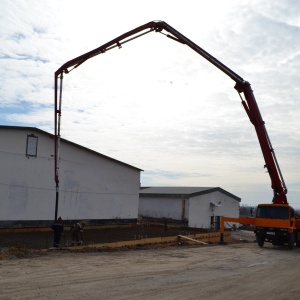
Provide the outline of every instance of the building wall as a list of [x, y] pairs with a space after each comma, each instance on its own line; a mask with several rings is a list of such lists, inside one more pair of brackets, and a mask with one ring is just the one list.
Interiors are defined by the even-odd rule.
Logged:
[[[189, 217], [188, 221], [189, 227], [204, 228], [211, 228], [211, 217], [224, 216], [236, 218], [240, 217], [239, 216], [239, 202], [236, 200], [218, 191], [191, 198], [189, 200]], [[212, 203], [219, 205], [220, 206], [213, 205]]]
[[159, 218], [166, 218], [176, 220], [182, 220], [183, 200], [179, 198], [166, 198], [160, 197], [162, 198], [150, 197], [140, 197], [139, 208], [139, 215], [144, 217]]
[[[171, 198], [161, 197], [146, 197], [140, 196], [139, 209], [139, 216], [154, 218], [168, 218], [179, 221], [188, 220], [188, 227], [199, 228], [211, 228], [211, 217], [223, 216], [232, 217], [239, 217], [239, 202], [235, 199], [226, 195], [226, 194], [217, 191], [185, 199], [175, 197]], [[220, 206], [211, 205], [211, 202], [216, 204]]]
[[[70, 143], [61, 140], [60, 165], [60, 186], [58, 214], [65, 220], [95, 219], [104, 220], [137, 219], [138, 213], [139, 188], [140, 182], [140, 170], [105, 157]], [[8, 129], [0, 128], [0, 135], [1, 142], [0, 149], [0, 162], [1, 166], [0, 179], [0, 193], [1, 197], [0, 224], [8, 224], [14, 221], [53, 220], [55, 212], [54, 152], [54, 144], [52, 136], [39, 131], [20, 129]], [[37, 157], [26, 157], [26, 150], [27, 134], [35, 134], [38, 138]]]
[[61, 188], [60, 205], [59, 210], [64, 211], [67, 218], [71, 218], [114, 219], [137, 219], [138, 213], [138, 201], [140, 181], [140, 172], [137, 170], [88, 152], [82, 151], [69, 145], [64, 145], [61, 150], [61, 156], [68, 158], [61, 161], [60, 168]]

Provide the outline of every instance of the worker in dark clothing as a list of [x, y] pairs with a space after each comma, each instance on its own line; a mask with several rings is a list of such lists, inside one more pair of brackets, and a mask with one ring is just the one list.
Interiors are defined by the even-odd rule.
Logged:
[[53, 247], [54, 247], [58, 248], [60, 245], [61, 235], [64, 230], [64, 227], [63, 222], [61, 217], [59, 217], [53, 224], [51, 227], [54, 233], [54, 238]]
[[83, 229], [85, 225], [85, 223], [75, 223], [70, 229], [72, 237], [72, 244], [70, 245], [74, 246], [76, 241], [77, 246], [80, 246], [82, 244], [83, 236]]

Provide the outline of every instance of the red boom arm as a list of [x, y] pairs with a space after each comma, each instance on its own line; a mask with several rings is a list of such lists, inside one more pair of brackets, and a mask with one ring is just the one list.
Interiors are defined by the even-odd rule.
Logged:
[[[265, 162], [265, 166], [267, 169], [271, 180], [271, 184], [274, 194], [272, 202], [275, 204], [287, 204], [287, 197], [286, 199], [287, 190], [273, 149], [266, 129], [254, 96], [250, 83], [245, 80], [204, 50], [166, 23], [162, 21], [152, 21], [134, 29], [89, 52], [86, 53], [63, 64], [55, 73], [55, 167], [56, 197], [56, 207], [55, 220], [57, 217], [58, 191], [59, 182], [58, 173], [60, 130], [61, 104], [62, 83], [63, 73], [68, 73], [89, 59], [121, 45], [152, 31], [159, 32], [176, 41], [188, 46], [218, 68], [236, 82], [235, 87], [239, 94], [244, 94], [245, 100], [242, 99], [243, 106], [252, 124], [254, 125]], [[60, 97], [58, 106], [58, 78], [60, 78]], [[170, 34], [163, 33], [164, 30]]]

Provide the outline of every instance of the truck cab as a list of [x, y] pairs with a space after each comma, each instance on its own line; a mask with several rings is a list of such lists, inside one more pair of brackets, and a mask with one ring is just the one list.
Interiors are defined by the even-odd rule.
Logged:
[[291, 250], [296, 242], [296, 246], [300, 246], [299, 224], [300, 220], [296, 218], [294, 210], [290, 205], [284, 204], [258, 204], [256, 212], [255, 225], [255, 229], [254, 231], [256, 235], [258, 246], [263, 247], [265, 241], [270, 242], [274, 245], [282, 245], [287, 244]]

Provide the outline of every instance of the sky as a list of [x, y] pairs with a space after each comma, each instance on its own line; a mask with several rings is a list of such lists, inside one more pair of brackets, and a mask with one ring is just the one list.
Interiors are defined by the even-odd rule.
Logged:
[[[122, 34], [151, 21], [160, 20], [164, 21], [215, 57], [244, 79], [250, 82], [274, 149], [288, 190], [288, 202], [296, 208], [300, 208], [300, 103], [299, 99], [300, 85], [300, 2], [292, 0], [213, 0], [161, 1], [114, 0], [108, 1], [84, 0], [0, 0], [0, 125], [32, 126], [54, 134], [54, 72], [65, 63], [108, 42]], [[234, 87], [234, 81], [187, 46], [176, 42], [159, 33], [152, 32], [89, 60], [76, 69], [64, 76], [62, 98], [61, 137], [141, 169], [141, 186], [183, 186], [220, 187], [242, 199], [241, 205], [253, 205], [272, 202], [273, 193], [269, 176], [264, 167], [264, 161], [254, 129], [242, 107], [240, 98]]]

